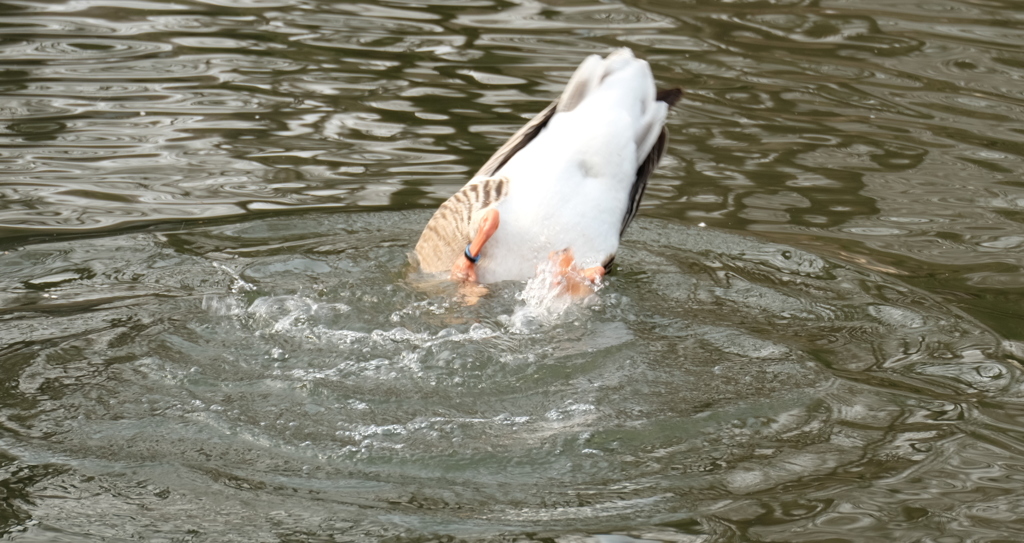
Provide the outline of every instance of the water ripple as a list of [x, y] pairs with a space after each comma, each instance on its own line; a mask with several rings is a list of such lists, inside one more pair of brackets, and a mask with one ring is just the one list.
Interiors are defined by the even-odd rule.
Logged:
[[[414, 233], [428, 212], [314, 215], [244, 222], [171, 233], [107, 236], [91, 241], [36, 244], [3, 256], [3, 316], [18, 315], [4, 337], [32, 334], [41, 350], [18, 345], [4, 355], [20, 360], [18, 397], [44, 405], [0, 420], [23, 435], [50, 436], [50, 446], [110, 462], [142, 456], [156, 466], [169, 454], [188, 463], [217, 489], [322, 489], [343, 478], [355, 485], [330, 491], [342, 503], [358, 500], [368, 523], [380, 523], [393, 503], [420, 503], [409, 522], [443, 522], [450, 533], [472, 530], [447, 515], [452, 507], [473, 511], [477, 529], [490, 534], [494, 526], [597, 526], [626, 519], [673, 517], [683, 509], [706, 518], [742, 522], [745, 504], [763, 492], [783, 493], [781, 501], [758, 501], [780, 517], [771, 526], [862, 522], [843, 504], [879, 502], [830, 497], [845, 476], [891, 486], [915, 473], [951, 468], [964, 477], [972, 468], [942, 461], [966, 418], [981, 432], [1014, 420], [1011, 407], [985, 419], [964, 397], [988, 402], [1018, 388], [1019, 370], [990, 356], [992, 335], [903, 284], [786, 246], [641, 218], [620, 254], [622, 266], [592, 302], [575, 307], [521, 322], [518, 285], [497, 285], [479, 305], [467, 307], [443, 286], [405, 282], [403, 267]], [[962, 490], [995, 488], [1003, 469], [992, 469]], [[157, 485], [184, 497], [197, 492], [150, 471]], [[229, 467], [217, 468], [205, 459], [211, 453]], [[133, 435], [129, 445], [110, 446], [126, 433]], [[62, 390], [60, 400], [47, 400], [48, 390]], [[141, 400], [109, 403], [125, 394]]]
[[[405, 0], [358, 4], [268, 0], [15, 2], [7, 2], [0, 30], [0, 253], [0, 353], [9, 377], [1, 408], [4, 483], [16, 522], [42, 540], [78, 533], [157, 539], [226, 522], [284, 539], [334, 535], [366, 540], [527, 532], [547, 541], [587, 533], [610, 541], [828, 539], [862, 532], [883, 539], [1008, 538], [1021, 503], [1012, 490], [1024, 452], [1019, 382], [1024, 194], [1020, 179], [1024, 112], [1019, 7], [1014, 2], [818, 3], [802, 0], [686, 3]], [[581, 57], [626, 44], [649, 61], [660, 85], [687, 89], [669, 120], [670, 147], [646, 194], [641, 217], [599, 302], [562, 313], [521, 305], [515, 288], [495, 289], [490, 309], [462, 307], [442, 286], [426, 294], [403, 282], [406, 251], [426, 213], [358, 214], [322, 222], [312, 210], [435, 208], [507, 137], [555, 96]], [[317, 496], [276, 517], [283, 496]], [[162, 233], [95, 236], [147, 224]], [[138, 503], [166, 532], [140, 526]], [[756, 233], [757, 241], [728, 235], [729, 230]], [[279, 220], [252, 220], [251, 214], [281, 214]]]

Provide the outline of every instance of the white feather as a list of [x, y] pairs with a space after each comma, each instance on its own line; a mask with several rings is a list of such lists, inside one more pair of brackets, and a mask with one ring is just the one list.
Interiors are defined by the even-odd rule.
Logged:
[[537, 137], [512, 157], [496, 174], [509, 177], [510, 181], [508, 195], [494, 206], [500, 213], [500, 226], [481, 252], [476, 271], [481, 283], [533, 277], [538, 264], [546, 262], [550, 252], [570, 248], [582, 268], [605, 264], [617, 251], [623, 220], [630, 202], [630, 194], [640, 166], [654, 145], [665, 122], [668, 105], [655, 100], [655, 83], [648, 63], [634, 57], [629, 49], [619, 49], [603, 59], [595, 55], [586, 59], [572, 76], [549, 123]]

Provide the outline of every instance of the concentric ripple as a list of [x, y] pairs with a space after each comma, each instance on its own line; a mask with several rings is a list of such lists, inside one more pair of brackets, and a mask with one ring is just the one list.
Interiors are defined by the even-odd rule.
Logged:
[[[472, 306], [447, 283], [411, 274], [405, 259], [427, 213], [324, 214], [246, 222], [164, 234], [134, 234], [102, 238], [85, 245], [61, 242], [29, 246], [3, 256], [6, 364], [17, 385], [8, 390], [4, 419], [7, 430], [47, 440], [14, 444], [22, 458], [63, 462], [71, 470], [42, 484], [86, 495], [131, 474], [167, 504], [145, 517], [157, 521], [167, 513], [216, 525], [229, 510], [199, 504], [234, 502], [251, 492], [324, 523], [342, 508], [354, 534], [443, 533], [469, 537], [548, 530], [602, 530], [625, 521], [650, 526], [692, 516], [705, 524], [723, 514], [722, 493], [738, 498], [781, 487], [822, 491], [817, 477], [871, 481], [942, 465], [944, 443], [961, 435], [964, 418], [981, 419], [963, 397], [989, 400], [1017, 389], [1018, 369], [993, 355], [999, 348], [990, 332], [902, 284], [789, 247], [656, 220], [639, 220], [620, 255], [621, 267], [592, 298], [568, 305], [533, 295], [519, 283], [499, 284]], [[58, 527], [77, 520], [41, 490], [37, 510]], [[91, 505], [101, 518], [118, 510], [108, 499]], [[270, 529], [264, 521], [254, 521], [233, 538]]]

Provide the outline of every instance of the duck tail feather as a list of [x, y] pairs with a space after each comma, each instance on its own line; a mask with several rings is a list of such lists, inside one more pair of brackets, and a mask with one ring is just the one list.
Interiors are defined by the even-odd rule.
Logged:
[[599, 85], [604, 73], [604, 61], [599, 55], [589, 55], [578, 67], [568, 81], [565, 88], [558, 101], [557, 112], [572, 111]]
[[683, 89], [677, 88], [670, 88], [668, 89], [661, 89], [657, 91], [656, 98], [657, 101], [664, 102], [671, 108], [680, 100], [684, 93]]

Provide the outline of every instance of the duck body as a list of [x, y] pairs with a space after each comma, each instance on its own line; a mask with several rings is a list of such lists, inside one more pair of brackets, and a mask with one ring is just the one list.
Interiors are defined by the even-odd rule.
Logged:
[[[473, 265], [477, 282], [530, 279], [555, 252], [570, 251], [578, 268], [606, 267], [615, 256], [622, 232], [636, 213], [645, 185], [667, 142], [664, 124], [669, 106], [679, 97], [680, 91], [657, 92], [648, 63], [635, 58], [629, 49], [619, 49], [603, 59], [596, 55], [587, 58], [575, 72], [559, 98], [512, 137], [462, 189], [445, 202], [428, 223], [416, 247], [416, 255], [424, 272], [445, 272], [462, 263], [470, 243], [480, 246]], [[500, 215], [500, 225], [490, 229], [486, 239], [479, 243], [481, 219], [496, 220]]]

